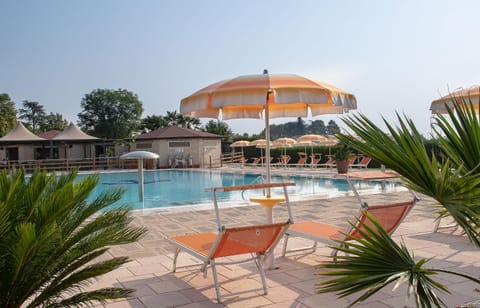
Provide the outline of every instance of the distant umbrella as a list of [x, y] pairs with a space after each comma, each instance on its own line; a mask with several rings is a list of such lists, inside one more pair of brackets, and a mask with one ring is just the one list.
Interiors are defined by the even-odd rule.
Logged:
[[243, 148], [248, 146], [252, 146], [250, 142], [250, 141], [243, 140], [239, 140], [239, 141], [234, 142], [229, 146], [233, 148], [240, 147], [241, 149], [242, 157], [243, 159], [244, 155]]
[[326, 141], [328, 138], [322, 135], [314, 134], [309, 134], [307, 135], [299, 136], [298, 141], [304, 141], [321, 142]]
[[310, 146], [311, 148], [311, 156], [313, 156], [313, 147], [315, 144], [315, 143], [309, 140], [303, 140], [305, 141], [300, 141], [295, 145], [300, 146], [304, 146], [305, 148], [305, 156], [308, 157], [307, 154], [307, 146]]
[[[316, 134], [308, 134], [306, 135], [300, 136], [298, 139], [299, 142], [312, 142], [310, 143], [311, 149], [311, 157], [313, 156], [314, 158], [313, 148], [313, 144], [322, 144], [320, 143], [325, 142], [329, 139], [328, 138], [322, 135]], [[313, 162], [313, 157], [312, 160]]]

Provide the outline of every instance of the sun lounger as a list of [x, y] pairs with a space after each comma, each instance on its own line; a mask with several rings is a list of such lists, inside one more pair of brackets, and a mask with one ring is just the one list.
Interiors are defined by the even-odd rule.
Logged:
[[271, 166], [281, 166], [286, 167], [289, 162], [291, 159], [292, 158], [288, 155], [283, 155], [278, 158], [278, 162], [271, 164]]
[[360, 162], [356, 164], [352, 164], [350, 167], [367, 168], [372, 159], [372, 158], [368, 156], [364, 156], [360, 161]]
[[[317, 167], [319, 163], [321, 160], [321, 155], [322, 154], [314, 154], [310, 156], [311, 162], [310, 161], [310, 165], [313, 169], [313, 167]], [[317, 157], [316, 155], [317, 155], [319, 156]]]
[[325, 167], [332, 168], [336, 166], [336, 163], [333, 157], [331, 157], [324, 163], [322, 163], [315, 165], [321, 167]]
[[[248, 165], [252, 166], [256, 166], [261, 162], [261, 158], [253, 157], [251, 159], [252, 161], [250, 163], [246, 162]], [[248, 162], [248, 159], [247, 160]]]
[[[265, 274], [263, 264], [266, 257], [271, 254], [278, 243], [291, 223], [292, 219], [287, 190], [286, 187], [296, 185], [293, 183], [274, 183], [270, 184], [259, 184], [212, 188], [213, 197], [213, 201], [218, 227], [218, 232], [201, 233], [173, 236], [166, 239], [176, 248], [173, 263], [173, 271], [175, 272], [177, 268], [177, 259], [181, 250], [199, 259], [202, 263], [200, 270], [206, 275], [208, 266], [211, 266], [213, 276], [217, 299], [220, 304], [221, 300], [221, 294], [216, 265], [225, 264], [233, 264], [245, 262], [253, 260], [257, 266], [259, 271], [262, 283], [262, 288], [251, 290], [238, 292], [230, 295], [240, 294], [253, 291], [263, 290], [264, 295], [268, 293]], [[217, 192], [242, 191], [254, 189], [266, 189], [275, 187], [282, 187], [284, 192], [289, 218], [285, 221], [278, 223], [242, 226], [229, 228], [222, 225], [216, 197]], [[237, 260], [233, 262], [217, 263], [217, 259], [241, 255], [251, 255], [249, 259]]]
[[[310, 251], [314, 252], [316, 250], [317, 242], [321, 242], [335, 246], [340, 247], [338, 241], [348, 241], [354, 238], [359, 238], [362, 236], [351, 226], [346, 229], [336, 226], [313, 221], [302, 221], [291, 225], [285, 235], [282, 255], [285, 256], [286, 252], [301, 251]], [[356, 216], [352, 223], [358, 226], [358, 221], [364, 222], [368, 226], [372, 227], [374, 225], [364, 216], [367, 212], [374, 216], [386, 230], [388, 234], [392, 234], [400, 224], [409, 212], [417, 200], [415, 196], [411, 201], [379, 205], [369, 206], [365, 204]], [[288, 241], [290, 236], [304, 238], [314, 241], [314, 246], [295, 249], [291, 250], [287, 250]], [[333, 248], [331, 255], [336, 257], [338, 250]]]
[[306, 153], [304, 152], [298, 152], [299, 158], [297, 162], [293, 164], [289, 164], [296, 167], [302, 167], [306, 165], [307, 160]]

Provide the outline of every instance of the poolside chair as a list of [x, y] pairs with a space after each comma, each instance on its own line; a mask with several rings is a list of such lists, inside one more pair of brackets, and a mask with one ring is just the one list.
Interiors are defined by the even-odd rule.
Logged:
[[336, 166], [336, 162], [334, 158], [333, 157], [329, 157], [325, 163], [321, 163], [316, 165], [316, 166], [332, 168]]
[[271, 164], [271, 166], [282, 166], [286, 167], [289, 162], [291, 159], [292, 158], [288, 155], [282, 155], [278, 158], [278, 162]]
[[293, 164], [290, 164], [296, 167], [302, 167], [306, 165], [307, 160], [306, 153], [304, 152], [298, 152], [299, 158], [297, 162]]
[[[347, 229], [341, 228], [337, 226], [311, 221], [304, 221], [292, 224], [285, 234], [282, 256], [285, 256], [287, 252], [306, 251], [310, 251], [314, 252], [316, 250], [317, 242], [321, 242], [332, 245], [335, 247], [341, 247], [341, 244], [335, 241], [349, 241], [355, 238], [361, 238], [361, 235], [351, 226]], [[374, 216], [386, 230], [388, 234], [392, 234], [400, 224], [412, 208], [415, 203], [418, 199], [415, 197], [410, 201], [379, 205], [369, 206], [365, 203], [352, 222], [358, 227], [360, 221], [370, 227], [374, 226], [367, 218], [365, 214], [367, 212]], [[287, 250], [288, 241], [290, 236], [304, 238], [314, 241], [313, 246]], [[336, 261], [337, 249], [332, 249], [332, 255]], [[360, 226], [360, 230], [365, 229]]]
[[350, 156], [348, 159], [348, 163], [350, 167], [352, 165], [356, 162], [354, 161], [358, 158], [355, 156]]
[[252, 162], [248, 164], [250, 164], [252, 166], [256, 166], [260, 163], [261, 159], [261, 158], [254, 157], [250, 158], [252, 159]]
[[[211, 265], [217, 299], [220, 304], [221, 296], [219, 282], [217, 275], [216, 265], [225, 264], [235, 264], [254, 260], [261, 276], [262, 288], [238, 292], [229, 295], [236, 295], [248, 292], [263, 290], [264, 294], [268, 292], [263, 264], [266, 257], [273, 253], [273, 251], [292, 221], [292, 216], [286, 187], [295, 185], [295, 183], [273, 183], [271, 184], [255, 184], [239, 186], [222, 187], [212, 188], [213, 201], [218, 227], [218, 232], [190, 234], [170, 237], [166, 239], [176, 247], [173, 262], [173, 273], [177, 268], [177, 259], [181, 250], [201, 260], [202, 264], [200, 269], [206, 278], [207, 267]], [[225, 227], [221, 222], [216, 193], [219, 192], [242, 191], [254, 189], [260, 189], [273, 188], [276, 187], [283, 187], [289, 217], [285, 222], [267, 224], [243, 226], [230, 228]], [[252, 255], [249, 259], [237, 260], [233, 262], [217, 263], [217, 259], [225, 257], [237, 256], [240, 255]]]
[[[321, 154], [314, 154], [310, 156], [311, 159], [311, 163], [310, 164], [312, 168], [318, 166], [318, 164], [321, 160]], [[315, 156], [318, 155], [318, 157]]]
[[366, 168], [367, 168], [372, 159], [372, 158], [368, 156], [364, 156], [356, 165], [355, 163], [351, 165], [351, 167]]

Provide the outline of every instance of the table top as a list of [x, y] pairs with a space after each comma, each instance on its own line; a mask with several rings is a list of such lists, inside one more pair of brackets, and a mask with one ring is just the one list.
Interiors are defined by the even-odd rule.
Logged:
[[287, 201], [285, 200], [287, 199], [283, 196], [269, 196], [271, 197], [263, 196], [259, 196], [257, 197], [251, 197], [250, 200], [251, 202], [255, 202], [267, 207], [272, 207], [281, 202]]

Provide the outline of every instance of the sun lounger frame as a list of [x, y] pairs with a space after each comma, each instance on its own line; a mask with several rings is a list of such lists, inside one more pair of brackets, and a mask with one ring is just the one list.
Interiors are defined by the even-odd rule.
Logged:
[[[183, 251], [199, 259], [202, 263], [200, 269], [205, 278], [208, 266], [212, 267], [212, 274], [214, 282], [217, 300], [220, 304], [222, 300], [216, 266], [222, 264], [236, 264], [250, 261], [254, 261], [260, 273], [262, 284], [262, 288], [247, 290], [229, 294], [232, 295], [237, 295], [249, 292], [263, 290], [264, 294], [268, 294], [265, 272], [263, 264], [266, 257], [272, 253], [280, 240], [284, 235], [289, 226], [293, 221], [288, 195], [287, 186], [296, 186], [296, 183], [287, 183], [253, 184], [249, 185], [233, 186], [211, 188], [206, 190], [212, 192], [213, 201], [218, 227], [218, 233], [200, 233], [182, 236], [174, 236], [166, 240], [176, 247], [173, 260], [173, 273], [178, 269], [177, 262], [179, 253]], [[282, 186], [288, 211], [289, 218], [286, 222], [258, 225], [252, 225], [240, 227], [226, 228], [221, 222], [220, 213], [216, 196], [217, 192], [240, 191], [259, 189], [268, 189]], [[235, 253], [231, 255], [216, 256], [217, 249], [226, 235], [230, 232], [244, 231], [245, 230], [254, 229], [258, 236], [260, 229], [271, 229], [277, 232], [271, 242], [266, 249], [259, 252], [249, 252]], [[201, 252], [181, 241], [181, 238], [186, 238], [190, 236], [195, 237], [208, 236], [215, 237], [208, 250], [207, 254]], [[222, 257], [247, 254], [251, 253], [252, 257], [243, 260], [219, 263], [215, 259]]]

